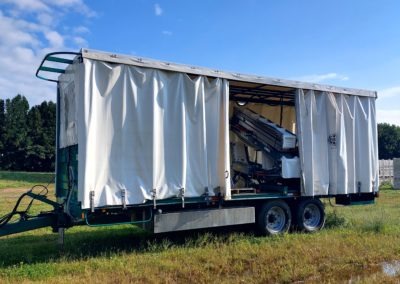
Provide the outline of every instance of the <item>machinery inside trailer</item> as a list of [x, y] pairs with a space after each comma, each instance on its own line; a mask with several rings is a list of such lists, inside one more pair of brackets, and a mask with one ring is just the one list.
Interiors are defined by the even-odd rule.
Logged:
[[230, 94], [229, 110], [230, 132], [231, 170], [232, 194], [274, 192], [285, 192], [300, 193], [300, 169], [296, 134], [295, 89], [291, 88], [246, 82], [230, 81], [229, 86]]

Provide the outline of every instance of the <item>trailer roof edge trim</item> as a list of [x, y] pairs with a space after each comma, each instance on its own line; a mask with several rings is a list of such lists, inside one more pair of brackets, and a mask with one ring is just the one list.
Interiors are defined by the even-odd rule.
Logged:
[[142, 67], [153, 68], [170, 71], [181, 72], [191, 74], [202, 75], [206, 76], [223, 78], [231, 80], [271, 85], [301, 89], [306, 89], [346, 94], [351, 95], [371, 97], [377, 97], [377, 91], [349, 88], [320, 84], [303, 82], [292, 80], [273, 78], [269, 77], [245, 74], [224, 71], [208, 68], [188, 65], [162, 61], [129, 55], [118, 54], [88, 49], [82, 49], [81, 52], [83, 58], [113, 63], [119, 63], [129, 65], [133, 65]]

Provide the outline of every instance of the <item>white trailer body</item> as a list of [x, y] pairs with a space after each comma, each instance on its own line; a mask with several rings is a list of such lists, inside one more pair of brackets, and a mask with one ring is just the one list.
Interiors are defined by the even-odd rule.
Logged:
[[[157, 233], [255, 223], [260, 233], [267, 235], [281, 234], [288, 231], [290, 227], [311, 233], [322, 228], [325, 222], [324, 205], [319, 198], [334, 198], [338, 205], [372, 204], [378, 195], [378, 156], [375, 100], [377, 92], [233, 73], [84, 49], [79, 52], [54, 52], [46, 55], [36, 73], [39, 78], [57, 83], [56, 184], [56, 202], [31, 191], [21, 195], [13, 212], [6, 215], [0, 228], [0, 237], [33, 229], [50, 226], [63, 237], [64, 229], [77, 225], [99, 226], [121, 224], [136, 224]], [[17, 222], [8, 223], [14, 215], [21, 214], [16, 209], [25, 195], [53, 206], [55, 210], [32, 216], [26, 214]], [[46, 72], [62, 74], [57, 79], [42, 76]]]
[[[138, 204], [154, 199], [158, 200], [181, 196], [188, 197], [221, 195], [227, 200], [231, 198], [231, 174], [229, 121], [234, 103], [241, 99], [249, 103], [248, 107], [276, 122], [279, 115], [281, 125], [297, 134], [301, 183], [301, 196], [329, 196], [341, 194], [369, 193], [378, 191], [378, 160], [375, 100], [377, 92], [336, 87], [233, 73], [107, 53], [83, 49], [81, 58], [67, 68], [65, 74], [60, 75], [60, 148], [79, 145], [78, 164], [78, 199], [82, 205], [82, 209], [127, 204]], [[254, 94], [264, 95], [269, 97], [269, 105], [253, 102]], [[294, 102], [289, 104], [279, 106], [279, 102]]]

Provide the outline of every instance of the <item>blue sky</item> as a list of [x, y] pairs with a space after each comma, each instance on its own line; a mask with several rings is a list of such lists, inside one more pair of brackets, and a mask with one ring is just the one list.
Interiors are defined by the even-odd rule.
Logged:
[[378, 90], [377, 110], [378, 121], [400, 124], [400, 1], [285, 1], [210, 1], [176, 1], [122, 0], [116, 1], [94, 0], [90, 1], [76, 0], [1, 0], [0, 7], [0, 97], [5, 98], [20, 93], [28, 97], [31, 104], [55, 98], [55, 86], [35, 79], [34, 72], [44, 54], [51, 51], [70, 50], [76, 51], [83, 47], [147, 57], [169, 61], [216, 68], [224, 70], [358, 88]]

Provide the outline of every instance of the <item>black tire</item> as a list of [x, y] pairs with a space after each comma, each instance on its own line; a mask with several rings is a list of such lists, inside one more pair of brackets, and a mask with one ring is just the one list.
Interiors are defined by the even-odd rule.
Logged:
[[266, 236], [273, 235], [277, 235], [285, 233], [288, 231], [291, 225], [291, 220], [292, 218], [290, 209], [286, 202], [279, 200], [275, 200], [266, 203], [261, 207], [258, 215], [257, 222], [257, 226], [258, 230], [261, 234]]
[[323, 203], [318, 199], [308, 199], [301, 201], [298, 205], [296, 209], [295, 218], [295, 223], [297, 230], [304, 232], [310, 233], [318, 231], [324, 227], [325, 221], [325, 212]]

